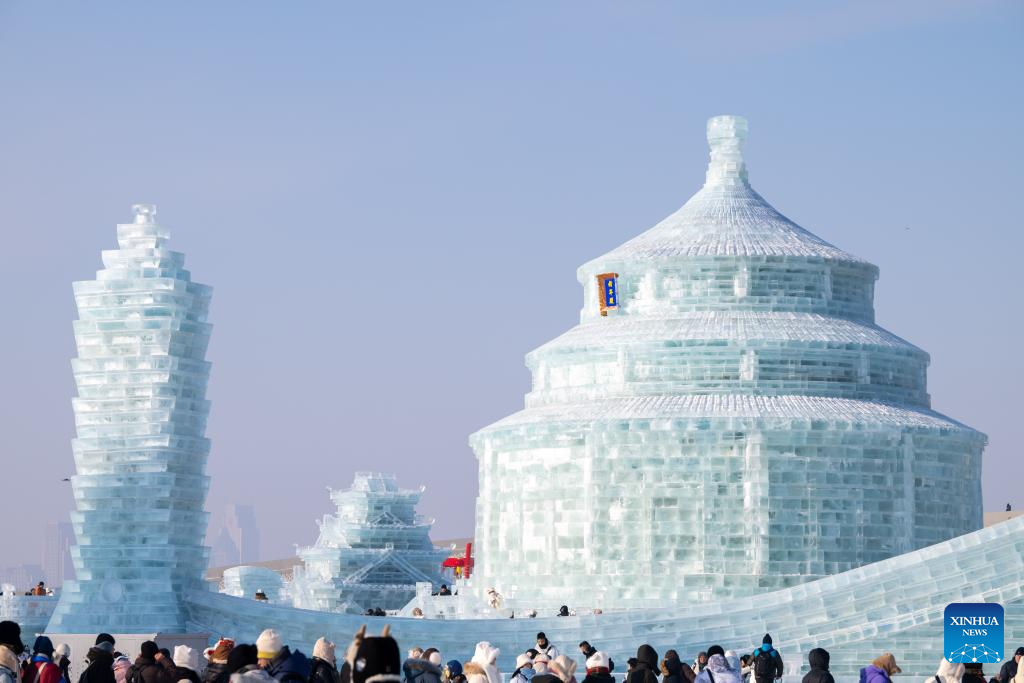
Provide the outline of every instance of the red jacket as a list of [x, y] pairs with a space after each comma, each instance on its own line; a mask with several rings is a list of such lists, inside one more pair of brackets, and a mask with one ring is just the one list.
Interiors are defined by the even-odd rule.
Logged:
[[23, 665], [22, 676], [22, 683], [62, 683], [63, 680], [60, 669], [55, 663], [43, 657], [37, 656]]

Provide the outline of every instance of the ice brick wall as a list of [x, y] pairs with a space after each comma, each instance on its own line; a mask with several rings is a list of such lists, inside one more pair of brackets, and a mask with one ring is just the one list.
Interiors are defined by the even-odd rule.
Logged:
[[[534, 382], [524, 410], [470, 437], [479, 462], [476, 541], [476, 588], [495, 587], [513, 607], [630, 608], [743, 596], [800, 583], [936, 543], [981, 527], [980, 467], [985, 436], [931, 410], [926, 377], [928, 354], [874, 324], [873, 294], [878, 268], [812, 235], [773, 208], [750, 187], [742, 154], [748, 124], [739, 117], [715, 117], [707, 123], [711, 157], [705, 186], [679, 210], [653, 228], [578, 269], [585, 298], [579, 325], [527, 355]], [[602, 315], [600, 275], [618, 273], [617, 307]]]
[[857, 670], [886, 650], [895, 654], [907, 680], [933, 675], [943, 651], [943, 611], [950, 602], [998, 602], [1006, 606], [1006, 646], [1017, 647], [1024, 639], [1024, 521], [1022, 517], [888, 560], [778, 591], [761, 591], [749, 597], [573, 617], [503, 618], [486, 620], [460, 619], [368, 618], [275, 607], [212, 593], [194, 592], [188, 596], [191, 629], [251, 642], [263, 628], [276, 627], [290, 644], [307, 649], [322, 635], [343, 646], [363, 622], [373, 633], [388, 623], [403, 652], [415, 646], [440, 648], [443, 659], [469, 660], [476, 642], [486, 640], [501, 648], [500, 667], [506, 675], [514, 669], [515, 656], [534, 644], [535, 632], [542, 631], [564, 652], [575, 657], [577, 643], [586, 640], [611, 654], [621, 676], [625, 662], [642, 642], [652, 644], [660, 654], [672, 647], [688, 658], [716, 643], [740, 653], [753, 651], [764, 632], [770, 632], [786, 660], [786, 683], [798, 681], [807, 670], [806, 654], [814, 647], [825, 647], [832, 654], [832, 669], [838, 682], [857, 681]]
[[208, 551], [201, 545], [207, 529], [203, 508], [208, 482], [204, 469], [210, 445], [204, 435], [209, 407], [205, 394], [210, 366], [204, 357], [212, 328], [206, 319], [212, 289], [192, 282], [182, 254], [167, 249], [168, 231], [156, 224], [152, 205], [135, 205], [133, 223], [117, 225], [118, 249], [102, 252], [103, 268], [94, 280], [74, 283], [79, 318], [74, 327], [78, 356], [72, 363], [78, 392], [74, 405], [77, 436], [73, 443], [76, 473], [72, 480], [76, 510], [71, 514], [78, 544], [72, 551], [78, 581], [66, 583], [48, 630], [66, 633], [183, 631], [185, 615], [180, 599], [183, 592], [201, 586]]

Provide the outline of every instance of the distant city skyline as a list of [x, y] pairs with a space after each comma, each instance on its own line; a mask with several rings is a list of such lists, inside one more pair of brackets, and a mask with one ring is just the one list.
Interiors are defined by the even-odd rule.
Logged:
[[315, 519], [331, 511], [322, 491], [345, 486], [360, 469], [396, 474], [402, 487], [427, 486], [421, 505], [437, 539], [473, 536], [478, 465], [466, 442], [470, 433], [522, 407], [529, 380], [523, 355], [569, 328], [583, 300], [576, 267], [645, 230], [679, 207], [703, 183], [705, 120], [715, 114], [741, 114], [751, 122], [746, 157], [754, 187], [782, 212], [824, 239], [879, 266], [878, 323], [930, 352], [929, 387], [933, 408], [989, 434], [983, 474], [986, 510], [1023, 507], [1013, 476], [1024, 426], [1017, 416], [1021, 382], [1018, 260], [1024, 241], [1016, 205], [1024, 143], [1014, 129], [1024, 112], [1018, 69], [1024, 61], [1024, 5], [1003, 0], [709, 5], [567, 2], [542, 5], [346, 6], [324, 3], [263, 7], [231, 1], [212, 5], [50, 6], [25, 1], [0, 4], [0, 81], [10, 103], [0, 135], [0, 228], [8, 261], [0, 276], [8, 332], [0, 337], [6, 391], [0, 394], [5, 482], [0, 511], [24, 532], [1, 559], [3, 566], [36, 565], [46, 553], [48, 525], [70, 521], [72, 460], [73, 281], [93, 278], [132, 204], [152, 202], [197, 281], [213, 285], [207, 511], [231, 504], [252, 506], [262, 559], [287, 557], [316, 539]]

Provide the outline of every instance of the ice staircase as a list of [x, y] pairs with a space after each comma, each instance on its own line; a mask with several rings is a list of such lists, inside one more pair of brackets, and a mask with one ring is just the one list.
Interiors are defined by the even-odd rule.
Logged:
[[187, 595], [191, 628], [252, 643], [263, 628], [276, 627], [290, 644], [308, 652], [317, 638], [324, 635], [343, 646], [361, 624], [369, 622], [371, 631], [388, 623], [403, 652], [414, 646], [439, 648], [444, 658], [470, 659], [476, 642], [486, 640], [501, 648], [500, 666], [505, 673], [511, 672], [516, 655], [532, 645], [537, 631], [545, 631], [550, 641], [572, 656], [579, 641], [587, 640], [622, 664], [643, 643], [651, 644], [660, 653], [673, 647], [687, 658], [715, 643], [739, 653], [752, 651], [767, 630], [787, 661], [786, 681], [799, 681], [806, 668], [806, 655], [813, 647], [825, 647], [831, 654], [836, 681], [856, 681], [858, 670], [884, 651], [892, 652], [902, 666], [904, 680], [934, 674], [943, 651], [942, 611], [951, 602], [1000, 602], [1006, 609], [1007, 649], [1024, 643], [1024, 516], [907, 554], [794, 587], [739, 599], [561, 618], [434, 620], [398, 618], [375, 618], [301, 610], [199, 591]]

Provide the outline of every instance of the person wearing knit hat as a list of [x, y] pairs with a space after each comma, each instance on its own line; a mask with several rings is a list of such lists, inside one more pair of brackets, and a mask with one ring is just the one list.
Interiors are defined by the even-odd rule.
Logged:
[[457, 660], [451, 660], [447, 662], [443, 671], [443, 681], [446, 683], [467, 683], [467, 679], [463, 672], [462, 664]]
[[15, 656], [20, 655], [24, 652], [25, 648], [21, 638], [21, 630], [20, 625], [12, 621], [2, 621], [0, 624], [0, 645], [6, 646]]
[[165, 683], [176, 682], [186, 680], [192, 683], [202, 683], [198, 673], [199, 665], [199, 657], [196, 650], [186, 645], [176, 645], [170, 664], [164, 663], [165, 670], [163, 676]]
[[107, 633], [99, 633], [96, 638], [94, 644], [98, 645], [103, 642], [109, 642], [112, 646], [116, 646], [116, 642], [113, 636]]
[[209, 657], [209, 662], [203, 675], [203, 679], [204, 683], [227, 683], [231, 673], [228, 668], [228, 660], [230, 653], [234, 647], [234, 640], [226, 638], [221, 638], [211, 650]]
[[270, 676], [282, 683], [289, 683], [308, 680], [310, 669], [309, 659], [299, 651], [292, 652], [289, 647], [283, 644], [279, 633], [272, 629], [266, 629], [260, 635], [256, 642], [259, 664]]
[[442, 657], [440, 652], [435, 648], [431, 647], [426, 649], [421, 657], [440, 669], [442, 662]]
[[[143, 642], [140, 646], [140, 653], [128, 674], [128, 681], [135, 683], [163, 683], [164, 666], [157, 662], [159, 647], [153, 640]], [[108, 641], [97, 643], [97, 647], [108, 645]]]
[[258, 649], [256, 645], [248, 644], [238, 644], [233, 647], [228, 656], [227, 668], [230, 673], [230, 683], [275, 683], [275, 680], [258, 664]]
[[601, 651], [594, 651], [586, 660], [585, 664], [586, 668], [586, 675], [583, 680], [583, 683], [614, 683], [614, 678], [610, 673], [609, 665], [610, 659], [606, 653]]
[[60, 668], [63, 680], [67, 683], [71, 683], [70, 672], [69, 673], [71, 652], [70, 647], [67, 643], [61, 643], [56, 646], [54, 654], [54, 661]]
[[752, 655], [752, 675], [753, 683], [769, 683], [782, 677], [784, 670], [783, 660], [779, 651], [774, 648], [771, 634], [765, 633], [762, 641], [762, 645], [755, 650]]
[[530, 683], [535, 673], [533, 666], [533, 659], [529, 653], [523, 653], [518, 656], [516, 662], [516, 668], [510, 678], [510, 683]]
[[340, 676], [336, 664], [336, 645], [323, 636], [315, 642], [311, 663], [311, 669], [309, 677], [309, 683], [340, 683]]

